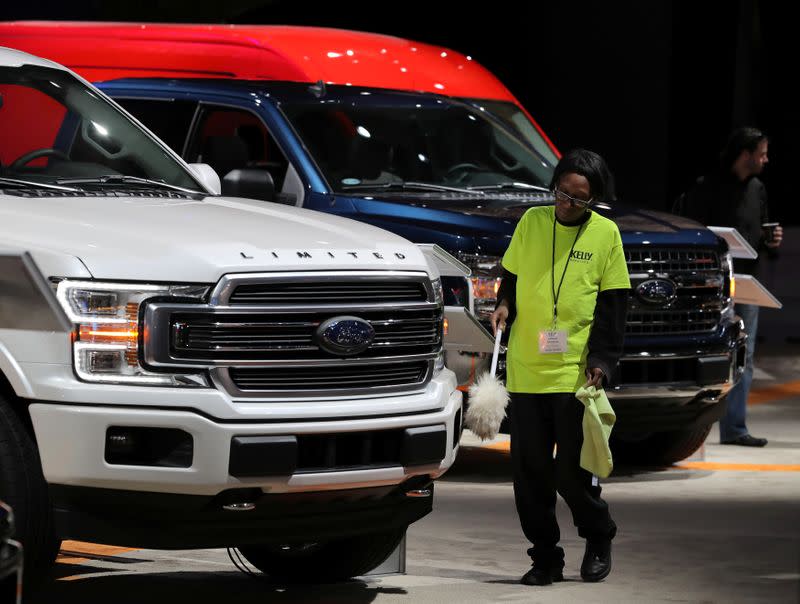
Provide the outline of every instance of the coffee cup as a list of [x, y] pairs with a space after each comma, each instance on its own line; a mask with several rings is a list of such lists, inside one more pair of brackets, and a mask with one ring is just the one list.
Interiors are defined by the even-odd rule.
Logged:
[[777, 222], [769, 222], [767, 223], [762, 223], [761, 227], [764, 231], [765, 235], [765, 241], [768, 243], [772, 243], [775, 239], [775, 229], [781, 224]]

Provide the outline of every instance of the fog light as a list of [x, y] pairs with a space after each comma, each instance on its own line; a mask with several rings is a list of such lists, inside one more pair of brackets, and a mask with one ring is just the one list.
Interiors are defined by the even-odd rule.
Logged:
[[110, 430], [107, 433], [107, 446], [106, 444], [107, 457], [116, 457], [129, 455], [135, 450], [135, 440], [134, 436], [130, 431], [115, 429], [114, 431]]
[[117, 373], [122, 370], [124, 358], [123, 359], [124, 350], [102, 350], [104, 351], [86, 350], [86, 365], [91, 373]]
[[191, 467], [193, 458], [193, 437], [183, 430], [167, 428], [135, 427], [112, 426], [107, 429], [105, 449], [105, 462], [112, 465], [153, 466], [165, 467], [184, 468]]

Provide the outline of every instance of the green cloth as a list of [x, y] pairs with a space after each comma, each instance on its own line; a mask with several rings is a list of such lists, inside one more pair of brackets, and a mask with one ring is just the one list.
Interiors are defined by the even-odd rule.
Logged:
[[[507, 361], [507, 387], [510, 392], [529, 393], [552, 393], [575, 392], [585, 381], [585, 369], [589, 337], [593, 323], [597, 294], [610, 289], [628, 289], [630, 282], [619, 230], [614, 222], [594, 212], [581, 227], [555, 224], [555, 288], [564, 273], [564, 279], [559, 298], [557, 329], [567, 331], [567, 349], [566, 353], [540, 354], [538, 345], [540, 331], [553, 329], [553, 232], [555, 219], [554, 206], [529, 208], [518, 224], [502, 261], [503, 266], [517, 276], [516, 291], [517, 316], [510, 332]], [[574, 249], [565, 274], [564, 269], [574, 242]]]
[[582, 424], [583, 432], [583, 443], [580, 456], [580, 466], [594, 475], [603, 478], [608, 477], [613, 469], [613, 461], [609, 443], [610, 436], [616, 417], [612, 407], [603, 389], [598, 389], [593, 386], [586, 388], [582, 387], [577, 391], [576, 396], [585, 406]]

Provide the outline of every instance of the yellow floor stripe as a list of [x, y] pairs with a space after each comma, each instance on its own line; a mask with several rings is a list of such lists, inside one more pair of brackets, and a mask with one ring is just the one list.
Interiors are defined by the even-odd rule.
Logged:
[[751, 389], [748, 399], [748, 405], [756, 405], [789, 398], [800, 395], [800, 380], [798, 380], [772, 386], [755, 389]]
[[732, 463], [698, 462], [683, 462], [672, 467], [678, 469], [704, 470], [727, 471], [742, 471], [765, 472], [800, 472], [800, 464], [754, 464]]
[[76, 541], [67, 540], [62, 542], [61, 549], [62, 554], [74, 556], [76, 555], [108, 557], [139, 550], [136, 548], [132, 548]]

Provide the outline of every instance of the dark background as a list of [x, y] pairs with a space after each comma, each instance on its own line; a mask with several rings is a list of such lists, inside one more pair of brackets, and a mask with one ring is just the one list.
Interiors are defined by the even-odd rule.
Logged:
[[523, 103], [562, 151], [581, 145], [605, 155], [616, 175], [620, 198], [631, 204], [661, 209], [713, 165], [731, 127], [754, 124], [769, 133], [771, 162], [763, 176], [770, 193], [772, 217], [786, 224], [800, 224], [800, 210], [794, 202], [793, 169], [800, 160], [800, 107], [788, 92], [797, 71], [796, 34], [786, 4], [764, 0], [695, 1], [631, 0], [608, 2], [577, 0], [478, 3], [405, 1], [316, 3], [286, 0], [261, 1], [253, 0], [142, 0], [138, 3], [75, 0], [2, 4], [0, 19], [63, 19], [288, 24], [324, 26], [378, 32], [445, 46], [470, 55], [497, 75]]

